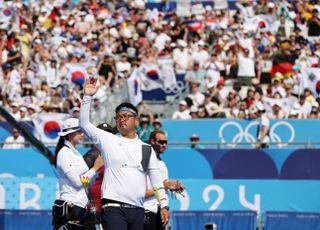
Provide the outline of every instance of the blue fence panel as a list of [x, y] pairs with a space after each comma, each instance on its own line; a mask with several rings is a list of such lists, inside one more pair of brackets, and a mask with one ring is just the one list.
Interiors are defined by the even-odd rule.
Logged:
[[206, 224], [215, 224], [218, 230], [254, 230], [256, 227], [256, 212], [227, 211], [207, 212], [200, 212], [202, 211], [194, 212], [184, 212], [181, 211], [177, 212], [171, 212], [171, 226], [173, 230], [203, 230]]
[[[249, 211], [225, 211], [205, 212], [199, 211], [195, 212], [177, 211], [173, 211], [171, 214], [171, 230], [195, 230], [204, 229], [205, 224], [215, 224], [219, 230], [253, 230], [256, 226], [256, 213]], [[0, 229], [7, 230], [35, 229], [42, 230], [52, 229], [51, 222], [51, 210], [0, 210]], [[306, 230], [320, 230], [320, 213], [296, 212], [267, 212], [265, 216], [265, 230], [293, 229]]]
[[308, 230], [320, 230], [320, 213], [316, 213], [294, 212], [266, 212], [265, 223], [265, 230], [272, 230], [287, 229]]
[[0, 210], [0, 229], [7, 230], [21, 230], [25, 229], [32, 230], [45, 230], [52, 229], [51, 220], [51, 211], [43, 210], [36, 210], [32, 211], [28, 210]]

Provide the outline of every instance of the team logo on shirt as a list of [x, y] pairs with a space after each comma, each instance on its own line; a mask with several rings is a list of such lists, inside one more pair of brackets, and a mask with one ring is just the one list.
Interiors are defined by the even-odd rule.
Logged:
[[49, 138], [54, 139], [58, 137], [58, 132], [62, 131], [61, 130], [59, 123], [55, 121], [48, 121], [44, 124], [43, 128], [44, 134]]

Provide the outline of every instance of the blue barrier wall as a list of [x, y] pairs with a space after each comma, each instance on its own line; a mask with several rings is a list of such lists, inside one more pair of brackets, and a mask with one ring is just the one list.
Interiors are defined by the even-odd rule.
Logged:
[[[320, 176], [318, 164], [320, 160], [320, 150], [314, 149], [286, 150], [246, 150], [242, 149], [234, 150], [219, 150], [209, 149], [198, 151], [191, 149], [168, 149], [163, 157], [168, 166], [170, 177], [182, 180], [187, 189], [184, 197], [177, 195], [176, 199], [171, 200], [171, 210], [220, 210], [234, 210], [245, 211], [250, 210], [262, 212], [267, 211], [303, 211], [314, 212], [320, 209]], [[0, 178], [0, 209], [49, 209], [56, 196], [57, 188], [57, 180], [55, 176], [55, 170], [41, 154], [31, 149], [21, 150], [0, 150], [0, 177], [12, 177], [11, 179], [5, 178]], [[86, 148], [80, 151], [85, 152]]]
[[[183, 179], [182, 181], [187, 190], [181, 195], [170, 194], [170, 206], [171, 210], [176, 211], [180, 210], [187, 211], [219, 211], [228, 210], [265, 212], [266, 211], [287, 211], [316, 212], [320, 210], [320, 181], [316, 180], [303, 181], [301, 180], [211, 180], [199, 180], [195, 179], [193, 180]], [[38, 209], [43, 210], [50, 209], [57, 195], [58, 187], [56, 178], [46, 178], [42, 179], [34, 178], [0, 178], [0, 209]]]
[[[189, 148], [187, 149], [171, 149], [169, 148], [163, 156], [163, 158], [169, 169], [170, 178], [189, 179], [275, 179], [312, 180], [316, 180], [320, 179], [320, 168], [317, 163], [320, 162], [320, 149], [300, 149], [296, 150], [284, 149], [268, 149], [264, 150], [242, 149], [219, 150], [213, 149], [194, 150]], [[55, 177], [55, 169], [43, 155], [33, 149], [28, 149], [8, 150], [0, 149], [0, 176], [21, 177], [35, 177], [39, 178], [48, 177]], [[84, 153], [88, 150], [80, 147], [79, 152]]]

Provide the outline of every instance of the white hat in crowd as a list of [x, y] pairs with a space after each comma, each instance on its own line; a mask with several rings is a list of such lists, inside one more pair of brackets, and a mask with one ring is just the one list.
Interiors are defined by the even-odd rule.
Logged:
[[182, 47], [187, 47], [187, 43], [183, 40], [179, 39], [177, 42], [178, 45]]
[[58, 133], [58, 135], [63, 137], [67, 135], [76, 131], [80, 130], [79, 124], [79, 120], [75, 118], [69, 118], [65, 120], [64, 120], [62, 124], [62, 131]]
[[187, 102], [185, 100], [181, 100], [179, 103], [179, 105], [182, 105], [187, 106]]

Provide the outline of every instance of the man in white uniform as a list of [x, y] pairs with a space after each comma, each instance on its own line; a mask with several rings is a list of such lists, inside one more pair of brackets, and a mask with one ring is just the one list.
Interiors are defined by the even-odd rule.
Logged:
[[[159, 164], [154, 150], [139, 139], [135, 131], [135, 128], [139, 121], [137, 116], [138, 112], [136, 107], [129, 103], [122, 103], [115, 109], [116, 115], [115, 117], [117, 129], [119, 133], [116, 135], [109, 133], [95, 127], [89, 120], [90, 103], [93, 95], [97, 92], [99, 87], [96, 78], [90, 78], [86, 83], [84, 87], [84, 96], [80, 111], [80, 126], [101, 151], [105, 166], [105, 173], [102, 185], [102, 213], [101, 218], [103, 229], [114, 230], [139, 230], [143, 229], [144, 221], [144, 211], [143, 204], [145, 199], [146, 183], [146, 175], [150, 177], [153, 186], [159, 197], [161, 212], [160, 210], [163, 225], [167, 224], [169, 219], [168, 202], [159, 168]], [[152, 152], [143, 151], [147, 147]]]
[[[160, 155], [163, 154], [166, 149], [167, 143], [167, 138], [165, 133], [160, 130], [156, 130], [158, 131], [153, 131], [150, 135], [150, 143], [156, 152], [159, 163], [160, 170], [163, 182], [165, 189], [168, 194], [168, 190], [179, 193], [183, 192], [184, 188], [180, 181], [174, 181], [168, 179], [168, 170], [164, 161], [162, 161]], [[144, 203], [145, 213], [145, 217], [144, 230], [161, 230], [165, 227], [162, 225], [161, 218], [159, 211], [159, 203], [154, 191], [151, 186], [150, 180], [151, 179], [147, 178], [148, 182], [148, 188], [146, 192], [146, 199]]]

